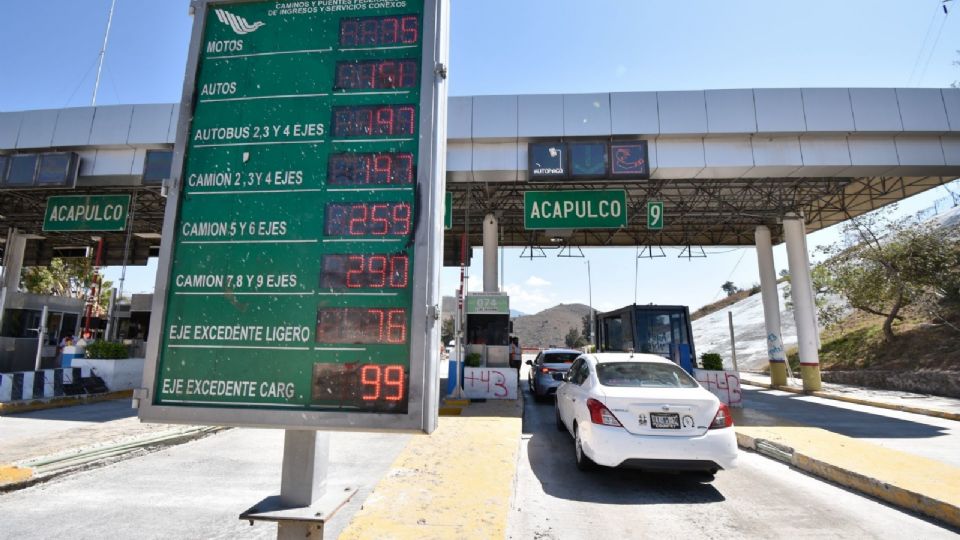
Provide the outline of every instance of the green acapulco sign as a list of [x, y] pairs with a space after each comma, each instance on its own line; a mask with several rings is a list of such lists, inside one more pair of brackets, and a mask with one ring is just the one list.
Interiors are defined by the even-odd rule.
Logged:
[[168, 289], [153, 401], [157, 405], [182, 405], [305, 411], [348, 411], [406, 414], [409, 392], [413, 279], [416, 268], [412, 237], [416, 230], [415, 188], [419, 145], [421, 69], [423, 41], [423, 1], [375, 2], [344, 0], [336, 2], [242, 2], [211, 5], [205, 19], [194, 94], [196, 102], [187, 142]]
[[127, 216], [130, 203], [131, 195], [92, 195], [88, 196], [56, 196], [48, 198], [42, 231], [49, 232], [92, 231], [123, 231], [126, 227]]
[[556, 229], [616, 229], [627, 225], [627, 215], [626, 192], [622, 190], [582, 190], [580, 191], [527, 191], [524, 195], [524, 225], [527, 230]]
[[472, 294], [466, 296], [466, 312], [469, 314], [509, 314], [509, 297], [503, 294], [491, 295]]

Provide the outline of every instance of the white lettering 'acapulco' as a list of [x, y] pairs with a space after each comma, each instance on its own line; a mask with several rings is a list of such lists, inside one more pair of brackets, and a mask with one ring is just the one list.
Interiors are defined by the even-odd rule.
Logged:
[[264, 22], [259, 21], [252, 24], [248, 23], [244, 18], [240, 17], [221, 9], [216, 9], [215, 12], [220, 22], [229, 26], [237, 35], [243, 35], [254, 32], [261, 27], [266, 25]]

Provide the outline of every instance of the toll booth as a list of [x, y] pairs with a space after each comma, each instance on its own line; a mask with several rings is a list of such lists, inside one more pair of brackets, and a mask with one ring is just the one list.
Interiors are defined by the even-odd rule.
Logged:
[[34, 370], [38, 343], [38, 329], [40, 325], [44, 306], [48, 308], [45, 339], [41, 351], [41, 368], [55, 368], [57, 359], [57, 347], [61, 338], [70, 335], [78, 335], [85, 307], [85, 300], [67, 297], [41, 295], [18, 292], [10, 292], [7, 301], [7, 307], [4, 311], [0, 328], [0, 373]]
[[612, 311], [598, 314], [596, 321], [596, 332], [599, 351], [631, 351], [645, 353], [658, 354], [672, 360], [689, 372], [694, 368], [696, 356], [692, 335], [689, 309], [685, 306], [645, 305], [634, 304]]
[[509, 365], [509, 342], [511, 326], [508, 295], [504, 293], [473, 292], [466, 295], [465, 310], [465, 354], [479, 353], [481, 357], [481, 366], [498, 367]]

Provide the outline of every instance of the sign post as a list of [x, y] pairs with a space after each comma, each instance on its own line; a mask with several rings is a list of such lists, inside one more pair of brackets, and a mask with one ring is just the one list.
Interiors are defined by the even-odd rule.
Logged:
[[[281, 522], [280, 535], [313, 533], [343, 502], [344, 492], [336, 491], [336, 501], [323, 498], [326, 463], [326, 436], [317, 437], [316, 430], [432, 431], [436, 427], [439, 385], [437, 374], [439, 249], [442, 241], [446, 110], [447, 0], [278, 2], [259, 0], [193, 0], [194, 23], [172, 170], [172, 188], [164, 226], [143, 388], [135, 393], [142, 421], [287, 429], [281, 495], [252, 507], [241, 517]], [[312, 474], [298, 474], [310, 462]]]

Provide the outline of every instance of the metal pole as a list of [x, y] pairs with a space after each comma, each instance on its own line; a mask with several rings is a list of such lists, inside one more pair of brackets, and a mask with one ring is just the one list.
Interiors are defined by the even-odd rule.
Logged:
[[103, 44], [99, 54], [97, 74], [92, 99], [91, 106], [96, 106], [96, 102], [98, 90], [100, 83], [104, 57], [109, 35], [116, 3], [117, 0], [113, 0], [110, 9]]
[[127, 233], [125, 241], [122, 269], [121, 276], [119, 280], [119, 287], [118, 298], [121, 298], [124, 291], [124, 286], [131, 239], [133, 232], [136, 205], [137, 201], [137, 192], [135, 191], [132, 196], [130, 210], [128, 214]]
[[733, 318], [732, 311], [728, 311], [728, 318], [730, 334], [731, 344], [732, 362], [734, 370], [739, 373], [736, 354], [736, 349], [734, 329]]
[[[326, 480], [329, 461], [329, 434], [313, 431], [285, 430], [280, 500], [283, 505], [294, 508], [309, 507], [326, 493]], [[323, 538], [323, 524], [297, 521], [280, 521], [278, 525], [277, 540], [313, 538]]]
[[115, 309], [118, 296], [118, 292], [116, 288], [112, 288], [111, 291], [108, 306], [108, 310], [107, 325], [105, 331], [105, 340], [110, 341], [114, 339], [114, 332], [118, 325], [115, 321]]
[[35, 361], [35, 371], [39, 371], [41, 369], [42, 355], [42, 349], [46, 340], [46, 328], [48, 317], [48, 306], [44, 305], [42, 310], [40, 323], [37, 330], [38, 334], [38, 342]]
[[595, 346], [596, 344], [595, 340], [594, 319], [594, 310], [592, 306], [592, 284], [590, 266], [590, 261], [586, 260], [588, 271], [588, 298], [590, 313], [590, 341], [591, 345]]

